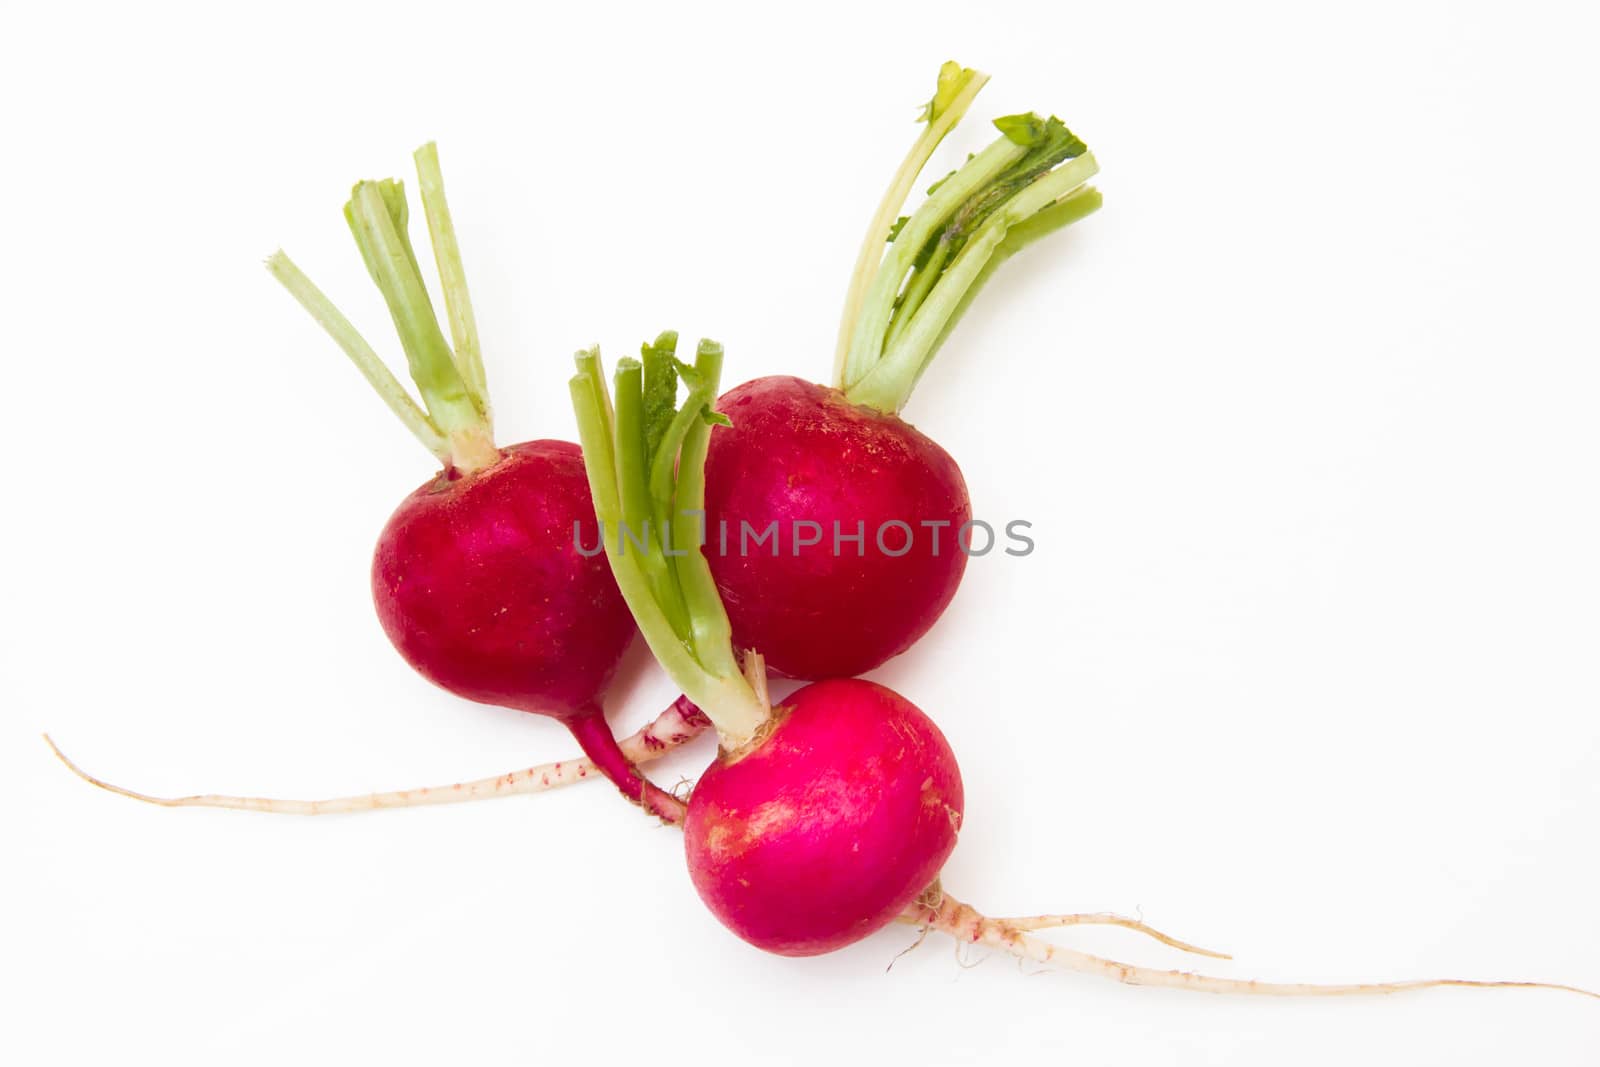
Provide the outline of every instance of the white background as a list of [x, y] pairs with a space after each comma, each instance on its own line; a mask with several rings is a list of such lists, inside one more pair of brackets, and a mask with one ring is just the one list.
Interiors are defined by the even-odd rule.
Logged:
[[[4, 148], [5, 410], [11, 465], [4, 505], [0, 781], [4, 781], [0, 1057], [14, 1063], [663, 1062], [1594, 1063], [1600, 1004], [1555, 993], [1450, 991], [1362, 1001], [1282, 1002], [1133, 989], [958, 952], [937, 936], [884, 971], [914, 934], [896, 927], [827, 959], [766, 958], [723, 933], [691, 893], [673, 831], [653, 827], [602, 787], [465, 807], [319, 820], [149, 808], [87, 788], [54, 764], [36, 734], [47, 728], [89, 768], [158, 794], [221, 790], [306, 796], [449, 781], [570, 754], [554, 723], [459, 702], [419, 681], [384, 642], [368, 602], [367, 557], [380, 523], [431, 463], [259, 264], [281, 242], [390, 355], [398, 352], [339, 212], [353, 179], [408, 173], [413, 146], [437, 137], [471, 277], [503, 439], [574, 435], [564, 387], [571, 350], [598, 339], [615, 357], [667, 325], [726, 343], [731, 377], [828, 374], [840, 298], [861, 229], [949, 55], [995, 76], [930, 173], [989, 141], [984, 119], [1028, 108], [1058, 111], [1101, 158], [1105, 210], [1007, 267], [958, 331], [907, 411], [962, 462], [980, 516], [1035, 522], [1036, 555], [974, 561], [952, 610], [920, 648], [877, 673], [936, 717], [964, 761], [969, 817], [945, 884], [993, 913], [1117, 908], [1238, 955], [1220, 974], [1319, 981], [1445, 975], [1600, 983], [1600, 564], [1596, 74], [1584, 5], [945, 5], [918, 1], [893, 10], [486, 5], [16, 7], [0, 37]], [[613, 718], [631, 730], [674, 692], [636, 653]], [[1186, 959], [1114, 930], [1063, 939], [1164, 967]], [[708, 756], [700, 747], [659, 774], [692, 775]]]

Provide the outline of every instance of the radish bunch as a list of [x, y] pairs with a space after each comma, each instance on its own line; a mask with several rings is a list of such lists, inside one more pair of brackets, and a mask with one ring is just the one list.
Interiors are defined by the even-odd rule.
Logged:
[[[445, 341], [408, 239], [405, 194], [397, 182], [360, 182], [345, 211], [363, 258], [391, 313], [423, 404], [414, 401], [345, 318], [281, 252], [268, 267], [327, 330], [443, 467], [390, 517], [373, 557], [373, 597], [386, 635], [421, 675], [461, 696], [555, 717], [569, 727], [588, 757], [445, 787], [308, 802], [210, 795], [166, 799], [130, 792], [70, 768], [94, 784], [150, 803], [307, 814], [359, 811], [542, 791], [602, 774], [653, 815], [683, 828], [687, 871], [704, 904], [739, 938], [765, 951], [797, 957], [834, 951], [897, 921], [1027, 958], [1126, 982], [1214, 992], [1326, 996], [1445, 986], [1536, 986], [1597, 995], [1558, 984], [1453, 980], [1341, 985], [1272, 984], [1133, 966], [1039, 940], [1036, 930], [1095, 923], [1121, 926], [1190, 953], [1224, 958], [1121, 916], [1099, 913], [990, 918], [945, 892], [939, 875], [963, 831], [963, 785], [954, 752], [931, 718], [898, 693], [854, 677], [912, 646], [948, 607], [963, 576], [973, 509], [955, 460], [898, 416], [922, 373], [991, 273], [1014, 252], [1096, 210], [1095, 159], [1059, 120], [1026, 113], [995, 121], [1000, 137], [934, 186], [909, 216], [898, 212], [934, 149], [966, 112], [986, 77], [950, 62], [921, 118], [926, 124], [872, 219], [848, 289], [831, 386], [785, 377], [760, 378], [719, 395], [723, 349], [702, 340], [691, 362], [679, 361], [677, 334], [665, 332], [606, 377], [597, 347], [579, 353], [569, 388], [582, 447], [550, 440], [496, 448], [472, 312], [433, 146], [416, 159], [453, 342]], [[636, 628], [683, 695], [645, 729], [618, 743], [602, 715], [603, 694]], [[650, 784], [636, 768], [712, 727], [719, 738], [715, 756], [685, 801]], [[813, 681], [774, 705], [766, 682], [772, 672]]]

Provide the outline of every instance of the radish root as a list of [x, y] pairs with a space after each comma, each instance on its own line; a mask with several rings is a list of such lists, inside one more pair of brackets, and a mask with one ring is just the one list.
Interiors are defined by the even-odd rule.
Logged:
[[[1127, 985], [1173, 988], [1207, 993], [1299, 997], [1378, 995], [1442, 987], [1542, 989], [1564, 991], [1600, 1000], [1600, 993], [1561, 983], [1440, 979], [1348, 984], [1274, 983], [1131, 965], [1062, 946], [1029, 935], [1035, 931], [1079, 925], [1113, 925], [1142, 934], [1181, 951], [1228, 961], [1231, 956], [1182, 941], [1132, 918], [1106, 912], [1049, 914], [994, 919], [949, 895], [937, 881], [896, 920], [920, 928], [921, 936], [902, 955], [921, 944], [930, 930], [949, 934], [958, 945], [982, 945], [1024, 960], [1112, 979]], [[308, 801], [209, 794], [174, 798], [153, 797], [109, 783], [82, 771], [45, 734], [43, 738], [63, 764], [81, 779], [104, 790], [162, 807], [205, 807], [299, 815], [336, 814], [451, 803], [542, 792], [602, 776], [590, 761], [582, 758], [541, 765], [488, 778], [442, 786]], [[711, 724], [687, 699], [681, 697], [646, 726], [619, 744], [635, 764], [652, 761], [696, 738]]]
[[[203, 807], [297, 815], [347, 814], [387, 809], [456, 803], [541, 792], [603, 776], [589, 759], [579, 758], [545, 764], [473, 781], [404, 790], [313, 800], [305, 800], [208, 794], [182, 797], [157, 797], [130, 790], [95, 777], [74, 764], [46, 734], [44, 740], [67, 768], [86, 782], [113, 793], [162, 807]], [[619, 743], [624, 753], [633, 763], [644, 763], [658, 758], [692, 740], [709, 726], [709, 722], [693, 704], [681, 697], [646, 726]]]
[[[1033, 916], [985, 919], [1019, 935], [1031, 931], [1079, 925], [1112, 925], [1135, 931], [1180, 951], [1223, 960], [1233, 960], [1231, 955], [1203, 948], [1170, 936], [1138, 920], [1108, 912], [1049, 914]], [[936, 881], [895, 920], [920, 927], [922, 934], [912, 948], [920, 944], [935, 924], [928, 923], [927, 914], [941, 910], [946, 900], [941, 881]], [[968, 938], [957, 938], [958, 944], [968, 942]]]
[[1113, 913], [1099, 912], [996, 919], [1002, 924], [1013, 931], [1025, 932], [1084, 924], [1113, 925], [1138, 932], [1171, 947], [1187, 953], [1223, 960], [1233, 960], [1231, 955], [1197, 946], [1170, 936], [1149, 926], [1141, 921]]
[[[1071, 923], [1051, 923], [1051, 919], [1072, 918], [1080, 922], [1099, 922], [1099, 917], [1043, 916], [1033, 920], [1010, 920], [989, 918], [935, 886], [900, 917], [905, 921], [944, 932], [962, 944], [982, 944], [1021, 959], [1112, 979], [1128, 985], [1166, 987], [1207, 993], [1305, 997], [1375, 995], [1442, 987], [1496, 988], [1532, 988], [1565, 991], [1600, 1000], [1600, 993], [1564, 984], [1521, 981], [1484, 981], [1460, 979], [1439, 979], [1376, 983], [1340, 984], [1278, 983], [1228, 978], [1132, 965], [1100, 957], [1028, 936], [1028, 930]], [[1129, 927], [1156, 935], [1141, 924]]]

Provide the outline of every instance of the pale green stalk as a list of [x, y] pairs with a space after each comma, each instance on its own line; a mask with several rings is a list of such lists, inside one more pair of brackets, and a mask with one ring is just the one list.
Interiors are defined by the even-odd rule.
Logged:
[[646, 453], [646, 430], [642, 399], [642, 367], [636, 359], [622, 359], [617, 364], [615, 406], [615, 456], [622, 520], [613, 537], [620, 551], [636, 559], [649, 580], [656, 601], [680, 640], [691, 639], [690, 622], [671, 566], [659, 544], [664, 530], [655, 512], [649, 486], [650, 461]]
[[419, 180], [419, 192], [428, 226], [454, 347], [454, 362], [482, 418], [492, 429], [492, 416], [477, 329], [458, 241], [446, 197], [436, 144], [429, 141], [413, 153]]
[[405, 231], [406, 216], [403, 191], [397, 182], [385, 188], [378, 182], [361, 182], [355, 187], [346, 214], [371, 275], [383, 295], [405, 351], [411, 373], [436, 424], [449, 436], [470, 427], [482, 427], [482, 419], [455, 364], [454, 356], [441, 331]]
[[430, 452], [442, 462], [450, 462], [450, 444], [358, 331], [316, 285], [280, 249], [267, 259], [266, 264], [269, 271], [342, 349], [390, 409]]
[[[1081, 218], [1099, 206], [1099, 197], [1082, 185], [1095, 166], [1084, 144], [1058, 119], [1027, 112], [994, 120], [1002, 136], [930, 188], [926, 199], [911, 214], [891, 224], [888, 220], [927, 158], [921, 143], [897, 175], [868, 235], [888, 237], [888, 249], [864, 249], [853, 273], [842, 330], [842, 357], [836, 361], [835, 384], [853, 401], [894, 414], [901, 409], [928, 363], [998, 263], [1029, 242]], [[952, 101], [961, 92], [975, 93], [983, 77], [949, 64], [941, 73], [941, 91], [929, 105], [928, 116], [952, 121], [971, 98], [946, 113], [939, 110], [947, 85]], [[1026, 230], [1026, 239], [1014, 241], [1007, 235], [1040, 213], [1048, 213], [1048, 220]]]
[[[702, 551], [690, 540], [673, 548], [686, 554], [666, 558], [661, 542], [653, 538], [643, 553], [634, 544], [619, 544], [614, 533], [627, 512], [626, 500], [643, 488], [644, 467], [622, 457], [638, 433], [641, 451], [647, 428], [636, 424], [633, 413], [641, 385], [633, 371], [619, 367], [614, 418], [608, 417], [604, 403], [605, 389], [598, 348], [579, 353], [570, 389], [596, 514], [612, 573], [651, 651], [675, 683], [716, 725], [724, 748], [734, 752], [748, 744], [771, 715], [765, 701], [739, 670], [728, 637], [731, 630]], [[720, 349], [703, 342], [697, 366], [699, 380], [683, 410], [693, 411], [697, 421], [682, 425], [674, 509], [704, 509], [703, 474], [706, 412], [720, 378]], [[690, 619], [688, 638], [673, 623], [670, 604], [651, 576], [649, 556], [664, 562]], [[675, 413], [656, 460], [669, 449], [679, 424]]]
[[411, 378], [422, 398], [421, 409], [350, 323], [280, 251], [267, 261], [271, 272], [342, 347], [395, 414], [445, 465], [465, 474], [495, 464], [501, 457], [494, 444], [475, 326], [463, 268], [445, 194], [436, 148], [431, 142], [415, 152], [422, 194], [456, 349], [445, 341], [408, 234], [408, 211], [403, 184], [393, 180], [359, 182], [354, 188], [343, 212], [370, 276], [380, 290], [404, 349]]
[[846, 392], [853, 401], [891, 411], [899, 411], [922, 374], [954, 314], [965, 305], [963, 299], [1012, 228], [1077, 190], [1099, 170], [1092, 154], [1084, 153], [1034, 180], [985, 221], [943, 273], [911, 323], [867, 375]]
[[910, 218], [892, 242], [872, 282], [859, 314], [844, 371], [835, 384], [846, 390], [866, 376], [880, 357], [896, 297], [920, 250], [952, 213], [977, 191], [1027, 155], [1028, 148], [1001, 137], [939, 186]]
[[[706, 418], [696, 418], [688, 425], [678, 452], [678, 477], [674, 513], [673, 544], [689, 553], [672, 560], [691, 621], [695, 651], [699, 660], [716, 674], [727, 676], [742, 673], [732, 645], [731, 623], [697, 537], [705, 520], [705, 465], [712, 425]], [[723, 361], [723, 348], [711, 340], [700, 341], [695, 366], [702, 380], [700, 397], [692, 391], [684, 410], [699, 401], [703, 411], [714, 403]]]
[[[1091, 214], [1102, 206], [1102, 195], [1093, 186], [1084, 186], [1028, 219], [1012, 227], [962, 296], [933, 345], [932, 353], [936, 354], [969, 305], [1000, 265], [1029, 245]], [[922, 365], [925, 371], [929, 359]]]
[[867, 228], [852, 274], [841, 319], [835, 358], [834, 380], [846, 381], [846, 366], [861, 309], [874, 274], [874, 267], [881, 261], [892, 224], [919, 174], [936, 148], [964, 115], [988, 79], [986, 75], [948, 60], [940, 70], [935, 94], [919, 118], [926, 126], [913, 145], [891, 181]]

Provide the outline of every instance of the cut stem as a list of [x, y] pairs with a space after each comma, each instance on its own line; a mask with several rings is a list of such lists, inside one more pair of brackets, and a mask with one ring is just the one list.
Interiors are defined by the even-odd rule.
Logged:
[[930, 357], [940, 349], [971, 303], [999, 267], [1007, 260], [1031, 244], [1091, 214], [1102, 206], [1102, 194], [1092, 186], [1084, 186], [1026, 220], [1012, 227], [965, 291], [932, 346]]
[[269, 269], [346, 352], [393, 411], [446, 466], [467, 473], [492, 465], [500, 458], [494, 445], [474, 319], [434, 145], [417, 150], [416, 160], [456, 350], [445, 341], [407, 232], [408, 214], [403, 186], [395, 180], [359, 182], [345, 206], [345, 215], [369, 273], [382, 294], [405, 351], [410, 374], [422, 398], [426, 416], [343, 314], [280, 251], [266, 261]]
[[[738, 751], [750, 743], [771, 714], [766, 702], [740, 670], [731, 646], [731, 627], [698, 540], [675, 540], [668, 556], [665, 536], [640, 542], [619, 536], [619, 525], [643, 506], [650, 512], [690, 517], [704, 516], [704, 454], [720, 376], [722, 351], [714, 342], [701, 341], [694, 367], [679, 366], [678, 373], [689, 391], [682, 407], [645, 405], [643, 376], [636, 361], [624, 360], [617, 370], [614, 418], [607, 409], [603, 369], [597, 347], [578, 353], [570, 388], [594, 505], [607, 557], [619, 587], [653, 654], [679, 687], [712, 720], [725, 750]], [[643, 457], [649, 441], [659, 442], [652, 462]], [[668, 482], [664, 475], [676, 454], [676, 475]], [[686, 614], [687, 632], [674, 622], [680, 610]]]
[[454, 347], [454, 361], [481, 417], [492, 432], [492, 416], [477, 329], [458, 241], [445, 192], [436, 143], [430, 141], [416, 150], [414, 158], [419, 180], [419, 192], [428, 226]]
[[[889, 236], [888, 250], [864, 247], [853, 275], [842, 323], [834, 382], [852, 401], [895, 414], [904, 406], [922, 373], [994, 268], [1023, 245], [1084, 216], [1100, 205], [1083, 184], [1097, 169], [1085, 146], [1059, 120], [1026, 113], [995, 120], [1003, 136], [930, 188], [926, 199], [910, 216], [889, 227], [886, 218], [903, 202], [905, 190], [928, 157], [915, 151], [890, 187], [895, 208], [881, 208], [868, 235]], [[1010, 243], [1010, 231], [1028, 226], [1027, 238]]]
[[869, 223], [853, 269], [844, 304], [835, 356], [834, 379], [842, 382], [846, 377], [846, 364], [859, 316], [874, 275], [874, 268], [882, 259], [892, 224], [918, 176], [939, 144], [961, 119], [988, 79], [988, 75], [947, 60], [940, 69], [935, 94], [919, 117], [926, 125], [892, 179]]
[[267, 259], [266, 264], [269, 271], [343, 350], [390, 409], [423, 445], [442, 462], [449, 463], [451, 450], [449, 442], [417, 404], [359, 332], [326, 296], [280, 249]]
[[1078, 191], [1098, 170], [1094, 157], [1086, 153], [1040, 177], [1018, 192], [1012, 201], [989, 217], [947, 266], [900, 336], [887, 343], [875, 366], [847, 392], [850, 400], [892, 412], [901, 410], [952, 324], [958, 311], [967, 307], [966, 293], [972, 289], [1011, 228]]

